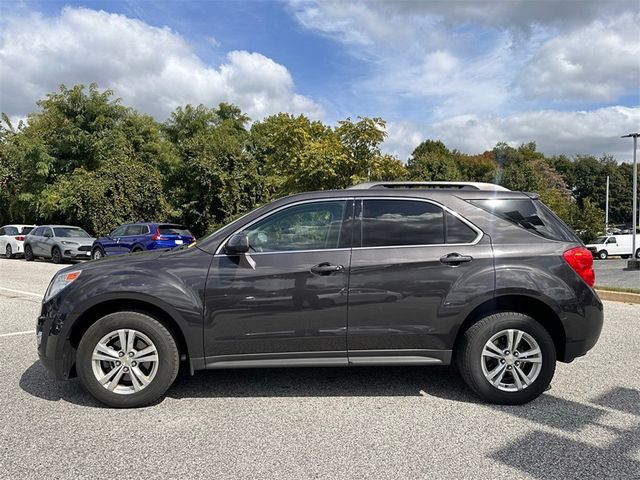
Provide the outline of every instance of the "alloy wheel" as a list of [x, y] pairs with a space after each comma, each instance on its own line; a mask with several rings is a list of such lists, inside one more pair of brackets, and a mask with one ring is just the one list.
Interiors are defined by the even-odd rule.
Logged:
[[487, 381], [496, 388], [502, 391], [511, 392], [520, 391], [528, 387], [537, 379], [542, 367], [542, 352], [538, 343], [532, 336], [522, 330], [514, 329], [506, 329], [495, 334], [486, 342], [481, 354], [482, 371]]
[[139, 392], [149, 386], [154, 379], [158, 370], [159, 360], [157, 348], [148, 336], [139, 331], [131, 329], [118, 329], [102, 337], [93, 350], [91, 361], [93, 373], [96, 380], [106, 389], [117, 394], [131, 394]]

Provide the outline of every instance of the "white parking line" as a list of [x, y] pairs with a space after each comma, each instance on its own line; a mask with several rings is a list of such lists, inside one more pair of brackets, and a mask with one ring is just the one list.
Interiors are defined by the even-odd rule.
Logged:
[[44, 294], [41, 294], [30, 292], [2, 287], [0, 287], [0, 290], [27, 295], [36, 296], [34, 297], [42, 298]]
[[30, 331], [14, 332], [12, 333], [0, 334], [0, 338], [3, 337], [13, 336], [29, 334], [33, 334], [36, 332], [31, 330]]

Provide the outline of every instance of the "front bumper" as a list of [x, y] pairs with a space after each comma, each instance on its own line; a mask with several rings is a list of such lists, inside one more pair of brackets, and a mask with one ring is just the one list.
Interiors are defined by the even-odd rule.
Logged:
[[61, 334], [60, 327], [64, 320], [60, 315], [55, 313], [44, 304], [36, 325], [36, 333], [38, 354], [41, 364], [58, 380], [66, 380], [71, 376], [72, 368], [75, 362], [75, 357], [76, 351]]
[[66, 259], [89, 259], [91, 255], [91, 246], [70, 246], [62, 245], [61, 252], [62, 250], [62, 256]]

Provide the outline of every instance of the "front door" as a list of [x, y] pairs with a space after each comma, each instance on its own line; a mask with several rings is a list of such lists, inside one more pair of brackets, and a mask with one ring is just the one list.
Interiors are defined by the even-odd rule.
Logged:
[[348, 342], [349, 362], [353, 364], [393, 363], [394, 360], [426, 364], [449, 360], [451, 333], [461, 312], [468, 306], [468, 299], [475, 295], [493, 291], [494, 279], [492, 250], [489, 240], [481, 237], [481, 232], [456, 215], [429, 201], [396, 199], [366, 199], [356, 205], [356, 224], [350, 276]]
[[127, 225], [124, 225], [117, 228], [108, 235], [103, 242], [103, 249], [107, 255], [115, 255], [125, 253], [120, 244], [121, 238], [124, 234], [127, 227]]
[[347, 292], [350, 257], [351, 228], [345, 228], [353, 212], [353, 202], [349, 200], [319, 200], [294, 204], [268, 214], [242, 229], [249, 236], [250, 252], [244, 255], [227, 255], [222, 251], [214, 256], [207, 283], [204, 332], [206, 361], [209, 368], [233, 365], [261, 366], [276, 365], [286, 360], [288, 364], [323, 363], [330, 365], [346, 365]]

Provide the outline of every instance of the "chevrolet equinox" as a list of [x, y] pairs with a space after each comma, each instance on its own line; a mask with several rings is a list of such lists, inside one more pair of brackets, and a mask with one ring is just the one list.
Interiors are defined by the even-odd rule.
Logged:
[[54, 276], [44, 297], [36, 331], [40, 361], [60, 380], [77, 375], [85, 389], [102, 403], [114, 407], [146, 406], [162, 397], [175, 379], [181, 364], [192, 373], [202, 369], [275, 367], [409, 365], [455, 365], [471, 390], [486, 401], [501, 404], [522, 404], [538, 397], [550, 385], [557, 361], [570, 362], [595, 346], [603, 324], [603, 306], [594, 289], [593, 257], [574, 233], [533, 194], [510, 191], [496, 185], [464, 183], [388, 183], [368, 183], [340, 191], [320, 191], [289, 196], [254, 210], [194, 244], [173, 249], [107, 258], [63, 269]]

